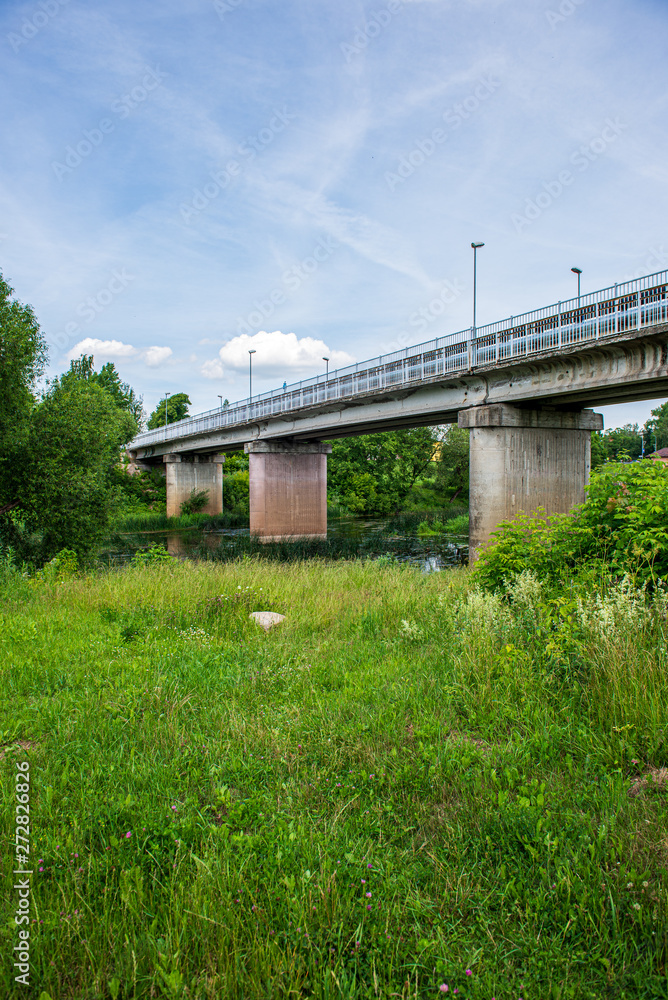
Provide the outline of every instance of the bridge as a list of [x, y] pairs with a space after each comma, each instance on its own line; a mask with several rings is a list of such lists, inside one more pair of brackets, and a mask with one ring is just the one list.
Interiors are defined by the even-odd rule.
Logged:
[[193, 488], [210, 490], [209, 512], [221, 512], [223, 453], [244, 448], [249, 455], [251, 533], [265, 539], [326, 536], [326, 457], [331, 439], [385, 430], [456, 422], [470, 430], [470, 541], [473, 552], [485, 543], [497, 523], [520, 510], [531, 511], [543, 506], [549, 513], [564, 512], [583, 500], [590, 469], [590, 431], [602, 428], [602, 418], [590, 406], [668, 396], [668, 270], [486, 325], [461, 331], [234, 403], [140, 434], [126, 447], [131, 459], [141, 467], [166, 464], [167, 514], [176, 515]]

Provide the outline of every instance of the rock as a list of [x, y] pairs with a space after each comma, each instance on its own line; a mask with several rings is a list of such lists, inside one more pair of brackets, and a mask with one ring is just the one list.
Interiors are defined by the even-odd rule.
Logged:
[[267, 631], [284, 620], [285, 616], [274, 612], [264, 611], [257, 612], [253, 612], [248, 616]]

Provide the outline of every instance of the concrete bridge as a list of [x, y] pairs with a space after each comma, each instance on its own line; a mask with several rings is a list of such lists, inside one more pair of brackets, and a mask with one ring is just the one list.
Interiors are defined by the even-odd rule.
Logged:
[[543, 506], [549, 513], [565, 512], [583, 500], [590, 469], [590, 431], [602, 428], [602, 418], [590, 406], [668, 396], [668, 270], [481, 327], [472, 328], [269, 392], [138, 435], [126, 450], [138, 465], [166, 464], [167, 515], [176, 515], [193, 488], [210, 490], [210, 513], [222, 511], [222, 466], [225, 452], [244, 448], [250, 457], [250, 532], [266, 540], [305, 536], [326, 537], [326, 457], [331, 439], [385, 430], [456, 422], [470, 430], [470, 542], [473, 553], [486, 542], [498, 522], [521, 510], [529, 512]]

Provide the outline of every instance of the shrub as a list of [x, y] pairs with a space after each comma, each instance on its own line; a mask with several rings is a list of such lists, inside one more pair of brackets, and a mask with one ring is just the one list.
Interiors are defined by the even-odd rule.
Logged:
[[621, 578], [628, 574], [641, 582], [646, 581], [652, 585], [668, 575], [668, 471], [662, 463], [646, 460], [627, 464], [608, 464], [592, 475], [585, 502], [570, 513], [548, 517], [543, 510], [531, 515], [521, 513], [513, 520], [502, 522], [494, 534], [495, 540], [479, 557], [476, 572], [482, 584], [493, 587], [502, 586], [529, 568], [542, 579], [558, 580], [586, 571]]
[[186, 515], [196, 513], [201, 511], [206, 507], [209, 502], [209, 490], [199, 490], [193, 489], [190, 493], [188, 499], [182, 502], [180, 506], [181, 515]]

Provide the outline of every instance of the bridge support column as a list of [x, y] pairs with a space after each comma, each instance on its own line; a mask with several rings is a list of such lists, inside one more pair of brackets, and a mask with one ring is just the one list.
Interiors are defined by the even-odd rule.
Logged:
[[167, 496], [166, 511], [168, 517], [179, 517], [181, 504], [189, 498], [192, 491], [209, 490], [209, 503], [203, 509], [204, 513], [217, 514], [222, 513], [223, 507], [223, 464], [225, 460], [224, 456], [165, 454], [163, 458], [166, 474], [166, 492]]
[[603, 417], [591, 410], [565, 411], [547, 408], [525, 409], [505, 404], [496, 404], [461, 410], [458, 416], [459, 427], [470, 428], [470, 563], [474, 562], [481, 548], [487, 544], [498, 523], [520, 512], [531, 513], [542, 507], [549, 514], [567, 512], [585, 499], [584, 487], [588, 483], [591, 465], [591, 431], [602, 429]]
[[271, 442], [259, 441], [244, 445], [249, 457], [250, 505], [250, 533], [264, 541], [276, 541], [301, 538], [327, 538], [327, 505], [326, 496], [327, 474], [327, 454], [331, 453], [332, 445], [317, 442], [311, 443]]

